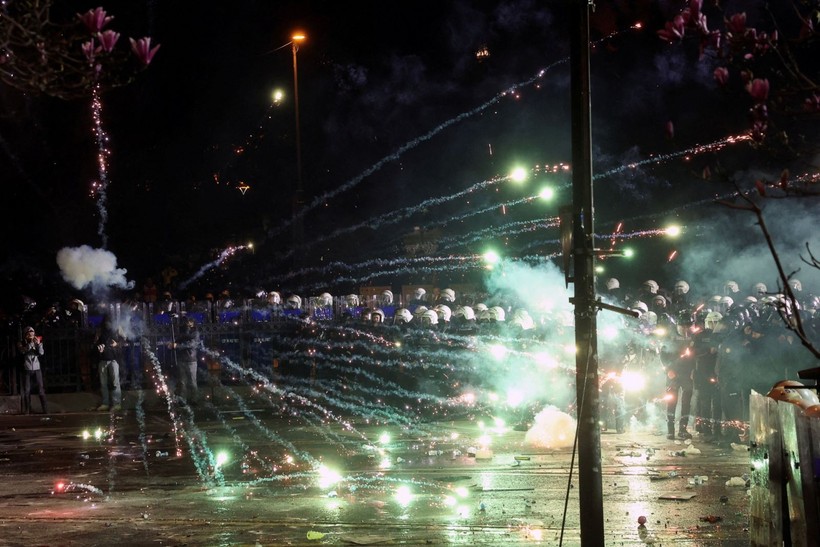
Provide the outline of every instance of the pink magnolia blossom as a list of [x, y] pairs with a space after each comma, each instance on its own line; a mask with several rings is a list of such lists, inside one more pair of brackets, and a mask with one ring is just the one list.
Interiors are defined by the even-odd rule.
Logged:
[[668, 140], [670, 140], [674, 139], [675, 133], [674, 123], [671, 120], [666, 122], [665, 127], [665, 135]]
[[685, 20], [681, 15], [677, 15], [673, 20], [666, 23], [664, 28], [657, 31], [658, 36], [662, 39], [669, 42], [680, 40], [683, 38], [685, 31]]
[[808, 112], [820, 112], [820, 95], [815, 93], [810, 97], [806, 98], [804, 104], [804, 109]]
[[724, 86], [728, 83], [729, 77], [729, 72], [728, 68], [724, 67], [718, 67], [713, 71], [714, 78], [720, 86]]
[[751, 131], [751, 137], [754, 142], [758, 143], [762, 143], [765, 139], [768, 129], [768, 123], [761, 121], [757, 121], [753, 123]]
[[766, 186], [762, 181], [758, 180], [756, 181], [755, 182], [755, 187], [759, 195], [765, 197], [766, 195]]
[[768, 79], [763, 79], [757, 78], [754, 79], [746, 85], [746, 89], [753, 99], [758, 102], [763, 102], [768, 99], [769, 89], [769, 83]]
[[101, 53], [101, 48], [95, 44], [93, 37], [88, 41], [83, 43], [81, 46], [84, 54], [89, 63], [93, 63], [97, 54]]
[[158, 49], [160, 48], [160, 43], [151, 49], [151, 37], [145, 37], [138, 40], [130, 39], [132, 51], [139, 61], [146, 66], [151, 62]]
[[90, 32], [93, 34], [100, 32], [113, 18], [113, 16], [107, 16], [106, 12], [102, 7], [98, 7], [93, 10], [91, 10], [81, 15], [77, 13], [77, 16]]
[[97, 37], [100, 43], [102, 49], [106, 52], [111, 52], [116, 44], [120, 36], [120, 34], [112, 30], [108, 30], [97, 34]]
[[747, 13], [743, 12], [732, 15], [726, 22], [727, 29], [731, 34], [739, 37], [744, 35], [746, 31], [746, 14]]

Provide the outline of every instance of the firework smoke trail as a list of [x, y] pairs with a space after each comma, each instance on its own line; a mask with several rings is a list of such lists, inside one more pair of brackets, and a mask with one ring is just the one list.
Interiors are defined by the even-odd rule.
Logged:
[[[371, 272], [364, 276], [355, 277], [351, 276], [339, 276], [327, 282], [310, 284], [303, 287], [307, 289], [314, 289], [336, 284], [354, 283], [363, 284], [371, 280], [387, 276], [399, 276], [405, 274], [431, 274], [441, 272], [472, 271], [478, 268], [483, 268], [482, 257], [477, 255], [457, 256], [452, 255], [445, 257], [424, 257], [416, 259], [396, 259], [397, 265], [394, 269]], [[421, 264], [436, 264], [433, 266], [426, 266]]]
[[247, 248], [244, 244], [236, 247], [232, 246], [227, 248], [222, 251], [217, 259], [204, 265], [188, 279], [180, 283], [179, 287], [181, 290], [185, 289], [188, 285], [196, 280], [206, 273], [210, 269], [217, 267], [228, 258], [234, 255], [238, 251]]
[[261, 388], [273, 394], [284, 398], [291, 399], [307, 407], [315, 410], [325, 417], [342, 425], [345, 429], [358, 435], [363, 439], [367, 437], [357, 430], [348, 422], [337, 416], [332, 412], [304, 396], [283, 390], [273, 385], [268, 378], [258, 373], [252, 369], [244, 368], [234, 363], [232, 360], [216, 351], [212, 350], [208, 348], [204, 348], [205, 353], [216, 359], [244, 377], [249, 377], [261, 384]]
[[[300, 450], [289, 441], [277, 435], [264, 425], [247, 405], [242, 397], [233, 390], [227, 389], [226, 392], [236, 403], [239, 409], [257, 430], [263, 433], [267, 438], [288, 450], [300, 459], [309, 462], [312, 466], [319, 462], [308, 453]], [[211, 353], [213, 357], [223, 358], [216, 352], [212, 352], [206, 349], [206, 353]]]
[[260, 464], [265, 467], [267, 472], [271, 473], [275, 472], [275, 468], [272, 464], [261, 457], [248, 445], [244, 441], [239, 435], [235, 428], [227, 421], [223, 413], [214, 404], [209, 404], [208, 408], [212, 410], [220, 421], [224, 429], [227, 430], [236, 445], [240, 447], [243, 452], [243, 455], [249, 454]]
[[180, 428], [179, 421], [173, 409], [172, 399], [172, 395], [166, 381], [158, 358], [150, 349], [150, 342], [147, 337], [141, 337], [141, 343], [151, 363], [154, 370], [154, 382], [157, 388], [157, 393], [165, 400], [166, 405], [173, 429], [177, 456], [181, 455], [179, 443], [179, 430]]
[[401, 146], [398, 150], [383, 158], [361, 173], [335, 189], [315, 198], [315, 199], [277, 229], [272, 231], [271, 237], [278, 235], [286, 229], [296, 220], [303, 217], [309, 212], [336, 196], [351, 189], [356, 186], [369, 176], [378, 171], [387, 164], [398, 159], [406, 152], [429, 140], [447, 128], [484, 111], [518, 89], [527, 86], [544, 77], [547, 72], [553, 68], [569, 61], [568, 57], [553, 63], [540, 71], [534, 76], [527, 80], [513, 85], [498, 94], [483, 104], [469, 111], [460, 114], [444, 122], [423, 135]]
[[98, 180], [93, 184], [92, 194], [97, 194], [97, 207], [99, 214], [98, 234], [101, 239], [103, 249], [107, 248], [108, 238], [106, 232], [106, 226], [108, 218], [107, 204], [108, 174], [108, 159], [111, 151], [108, 147], [109, 137], [102, 123], [102, 104], [100, 96], [100, 86], [98, 82], [92, 89], [92, 116], [94, 127], [93, 129], [97, 146]]
[[549, 218], [547, 219], [537, 219], [515, 222], [499, 226], [493, 226], [483, 229], [471, 232], [470, 234], [446, 237], [443, 237], [438, 240], [439, 249], [446, 249], [463, 247], [490, 238], [496, 238], [534, 232], [543, 229], [558, 227], [559, 223], [557, 218]]
[[[337, 238], [364, 228], [377, 229], [385, 225], [402, 221], [428, 208], [446, 203], [479, 190], [499, 183], [511, 177], [496, 177], [477, 183], [462, 191], [446, 196], [430, 198], [416, 205], [393, 211], [349, 227], [339, 229], [330, 234], [316, 239], [306, 244], [306, 248]], [[281, 257], [285, 259], [293, 254], [296, 250], [290, 250]]]
[[145, 412], [143, 404], [144, 402], [144, 389], [138, 389], [138, 397], [135, 409], [135, 414], [139, 429], [139, 439], [142, 450], [142, 461], [146, 474], [149, 472], [147, 455], [148, 453], [148, 446], [146, 432]]
[[696, 155], [704, 153], [717, 151], [729, 145], [747, 141], [751, 141], [751, 135], [739, 135], [729, 136], [709, 144], [696, 146], [688, 149], [651, 158], [623, 165], [592, 177], [593, 180], [610, 176], [649, 164], [658, 164], [673, 159], [684, 156]]
[[[201, 477], [204, 471], [212, 470], [208, 475], [208, 479], [203, 481], [209, 486], [224, 486], [225, 482], [223, 473], [217, 463], [212, 450], [208, 447], [207, 440], [207, 434], [196, 426], [194, 412], [188, 404], [183, 404], [181, 407], [187, 415], [188, 427], [183, 430], [184, 437], [189, 447], [192, 459], [200, 473]], [[204, 453], [205, 462], [199, 457], [199, 453]]]
[[[109, 497], [113, 493], [117, 476], [116, 461], [116, 454], [114, 449], [109, 446], [108, 455], [108, 471], [107, 475], [108, 493]], [[115, 414], [112, 412], [109, 416], [110, 420], [109, 425], [108, 443], [113, 443], [116, 432]]]

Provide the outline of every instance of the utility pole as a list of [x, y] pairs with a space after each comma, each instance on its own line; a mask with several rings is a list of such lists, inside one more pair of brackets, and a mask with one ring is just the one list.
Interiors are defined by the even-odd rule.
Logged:
[[571, 90], [573, 201], [571, 214], [574, 281], [577, 415], [578, 419], [578, 460], [581, 545], [585, 547], [604, 547], [601, 456], [599, 415], [597, 333], [594, 264], [593, 196], [591, 140], [591, 109], [589, 47], [589, 12], [592, 0], [570, 0], [571, 16]]

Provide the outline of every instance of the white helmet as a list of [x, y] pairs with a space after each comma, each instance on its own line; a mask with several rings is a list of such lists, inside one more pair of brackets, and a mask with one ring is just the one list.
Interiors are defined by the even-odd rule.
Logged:
[[455, 301], [455, 291], [450, 288], [446, 288], [441, 291], [440, 298], [443, 302], [452, 303]]
[[421, 323], [426, 326], [432, 326], [438, 324], [438, 316], [435, 310], [425, 310], [421, 315]]
[[414, 317], [420, 321], [423, 316], [428, 310], [429, 309], [425, 306], [419, 306], [415, 309], [414, 313]]
[[354, 308], [359, 305], [359, 295], [357, 294], [348, 294], [345, 298], [345, 302], [349, 307]]
[[737, 282], [732, 280], [727, 280], [724, 285], [724, 293], [728, 294], [739, 293], [739, 286]]
[[655, 306], [662, 308], [666, 308], [667, 306], [667, 302], [666, 298], [662, 295], [658, 295], [654, 296], [652, 301]]
[[752, 291], [754, 295], [761, 296], [765, 295], [768, 291], [767, 287], [764, 283], [760, 282], [755, 284], [754, 284], [752, 288], [754, 290]]
[[370, 311], [370, 320], [374, 323], [383, 323], [385, 316], [383, 310], [377, 308]]
[[721, 300], [721, 305], [727, 310], [734, 304], [734, 300], [731, 297], [727, 296], [723, 296]]
[[287, 302], [287, 307], [291, 309], [301, 309], [302, 301], [301, 297], [295, 294], [288, 297]]
[[401, 308], [395, 312], [394, 321], [397, 324], [405, 324], [411, 322], [413, 318], [413, 314], [406, 308]]
[[425, 295], [426, 297], [426, 291], [424, 288], [418, 287], [414, 292], [414, 299], [417, 300], [426, 300]]
[[484, 303], [478, 303], [473, 306], [475, 312], [479, 314], [484, 311], [488, 310], [488, 306]]
[[635, 309], [640, 311], [642, 314], [648, 312], [649, 310], [648, 306], [643, 302], [641, 301], [636, 301], [631, 304], [631, 309]]
[[387, 306], [392, 305], [394, 296], [391, 290], [384, 290], [381, 294], [381, 304], [385, 306]]
[[330, 294], [326, 292], [319, 295], [317, 303], [323, 307], [331, 306], [333, 302], [333, 298]]
[[643, 283], [643, 287], [647, 289], [650, 293], [654, 294], [658, 292], [659, 288], [659, 284], [655, 281], [650, 279], [651, 280], [648, 280]]
[[476, 316], [474, 310], [469, 306], [458, 306], [455, 310], [454, 315], [455, 317], [470, 321], [475, 320]]
[[674, 289], [676, 293], [680, 295], [687, 294], [690, 288], [688, 283], [684, 280], [680, 280], [675, 283]]
[[268, 293], [268, 302], [271, 304], [277, 305], [281, 304], [281, 296], [279, 292], [275, 291], [272, 291]]
[[443, 304], [438, 304], [434, 309], [436, 312], [440, 321], [449, 322], [451, 318], [452, 312], [448, 306]]
[[620, 288], [619, 280], [615, 278], [609, 278], [606, 282], [606, 286], [607, 290], [611, 290], [615, 289]]
[[723, 316], [720, 312], [713, 311], [706, 314], [704, 321], [704, 327], [709, 330], [713, 330], [718, 323], [722, 320]]
[[748, 295], [750, 296], [746, 296], [744, 300], [749, 303], [757, 303], [758, 301], [758, 299], [754, 296]]
[[789, 286], [791, 287], [793, 291], [797, 292], [801, 292], [802, 290], [802, 284], [799, 280], [795, 279], [790, 279], [788, 282]]
[[518, 308], [513, 312], [512, 317], [510, 323], [524, 330], [530, 330], [536, 327], [533, 319], [527, 310], [522, 308]]
[[641, 323], [646, 325], [650, 327], [654, 327], [657, 325], [658, 317], [656, 313], [652, 311], [648, 311], [641, 314], [639, 319]]
[[506, 316], [505, 312], [503, 308], [499, 306], [494, 306], [488, 309], [491, 315], [491, 318], [497, 322], [501, 322], [505, 321], [505, 316]]

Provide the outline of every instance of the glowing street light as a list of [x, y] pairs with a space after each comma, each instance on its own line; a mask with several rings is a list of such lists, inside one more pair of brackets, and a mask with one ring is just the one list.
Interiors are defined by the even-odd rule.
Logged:
[[293, 60], [294, 94], [295, 114], [296, 136], [297, 160], [297, 180], [298, 184], [297, 191], [300, 195], [303, 190], [302, 177], [301, 143], [300, 132], [299, 93], [298, 95], [298, 77], [297, 54], [300, 44], [306, 39], [306, 35], [301, 32], [296, 32], [291, 36], [291, 41]]

